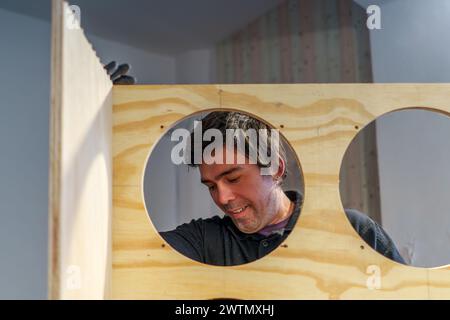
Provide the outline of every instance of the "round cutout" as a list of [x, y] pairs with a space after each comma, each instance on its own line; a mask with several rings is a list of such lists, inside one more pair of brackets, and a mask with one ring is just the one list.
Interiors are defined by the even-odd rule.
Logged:
[[387, 113], [368, 124], [354, 138], [346, 151], [341, 165], [340, 178], [340, 191], [342, 204], [353, 227], [367, 243], [381, 254], [397, 262], [418, 267], [436, 267], [450, 264], [450, 254], [445, 248], [450, 238], [450, 171], [447, 166], [450, 156], [450, 119], [445, 114], [421, 108], [410, 108]]
[[304, 188], [302, 172], [295, 152], [278, 130], [264, 121], [241, 111], [225, 111], [221, 110], [198, 113], [185, 118], [174, 125], [163, 135], [153, 148], [146, 165], [143, 184], [144, 198], [147, 211], [153, 224], [164, 240], [168, 242], [172, 248], [189, 258], [210, 265], [230, 266], [248, 263], [261, 258], [275, 249], [284, 241], [293, 228], [299, 216], [303, 200]]

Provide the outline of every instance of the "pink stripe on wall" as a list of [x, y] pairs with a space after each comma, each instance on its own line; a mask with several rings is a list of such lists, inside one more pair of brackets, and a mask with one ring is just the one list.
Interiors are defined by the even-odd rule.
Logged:
[[302, 82], [307, 82], [312, 83], [317, 82], [315, 72], [315, 60], [314, 27], [313, 12], [314, 8], [313, 1], [307, 0], [299, 0], [300, 28], [300, 42], [301, 50], [303, 53], [303, 60], [301, 63], [303, 71], [303, 77]]
[[355, 58], [356, 54], [354, 48], [353, 35], [351, 10], [352, 4], [352, 0], [339, 0], [338, 3], [339, 18], [340, 36], [340, 50], [341, 72], [341, 82], [356, 82], [355, 67]]
[[263, 65], [262, 67], [261, 48], [261, 37], [260, 24], [261, 22], [259, 18], [249, 25], [250, 38], [251, 46], [251, 81], [255, 83], [259, 83], [263, 82], [262, 79], [262, 73]]
[[234, 67], [234, 83], [242, 83], [243, 81], [243, 70], [242, 65], [243, 61], [242, 56], [242, 31], [238, 31], [232, 38], [232, 59]]
[[278, 20], [279, 24], [280, 46], [280, 56], [281, 78], [281, 82], [288, 83], [293, 82], [291, 63], [292, 59], [292, 51], [290, 38], [289, 33], [288, 3], [289, 2], [285, 1], [280, 5], [278, 7]]

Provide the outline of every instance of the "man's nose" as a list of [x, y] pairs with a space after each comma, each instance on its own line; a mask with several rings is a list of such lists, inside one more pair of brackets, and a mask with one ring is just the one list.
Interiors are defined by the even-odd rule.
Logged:
[[218, 185], [217, 188], [217, 199], [219, 203], [220, 204], [224, 206], [228, 204], [231, 201], [235, 199], [235, 197], [233, 191], [227, 186], [222, 185]]

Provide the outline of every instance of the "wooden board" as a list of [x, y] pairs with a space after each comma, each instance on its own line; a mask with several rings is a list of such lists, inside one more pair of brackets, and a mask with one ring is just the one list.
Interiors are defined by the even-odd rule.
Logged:
[[[343, 155], [352, 138], [367, 124], [378, 116], [396, 109], [421, 106], [450, 113], [449, 84], [323, 84], [319, 85], [293, 84], [289, 85], [248, 85], [142, 86], [114, 87], [113, 94], [113, 283], [112, 297], [116, 299], [201, 299], [224, 298], [247, 299], [450, 299], [450, 267], [430, 269], [405, 266], [385, 258], [368, 246], [357, 234], [346, 219], [339, 196], [339, 169]], [[303, 170], [305, 182], [305, 203], [296, 227], [282, 246], [263, 258], [245, 265], [229, 267], [208, 266], [188, 259], [174, 250], [159, 236], [149, 218], [144, 205], [142, 181], [147, 158], [153, 145], [173, 123], [195, 112], [213, 108], [228, 108], [242, 110], [263, 118], [281, 130], [296, 151]]]
[[103, 299], [109, 297], [111, 269], [112, 165], [111, 139], [112, 135], [112, 84], [90, 44], [86, 39], [82, 29], [75, 27], [66, 3], [58, 0], [53, 0], [52, 7], [52, 75], [50, 155], [49, 228], [49, 297], [53, 299]]

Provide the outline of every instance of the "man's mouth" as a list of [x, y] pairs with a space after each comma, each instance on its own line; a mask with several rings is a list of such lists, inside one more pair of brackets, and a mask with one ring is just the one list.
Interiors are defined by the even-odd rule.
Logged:
[[248, 207], [248, 205], [245, 205], [245, 206], [237, 208], [232, 210], [228, 210], [227, 212], [235, 217], [239, 217], [244, 215], [246, 210]]

